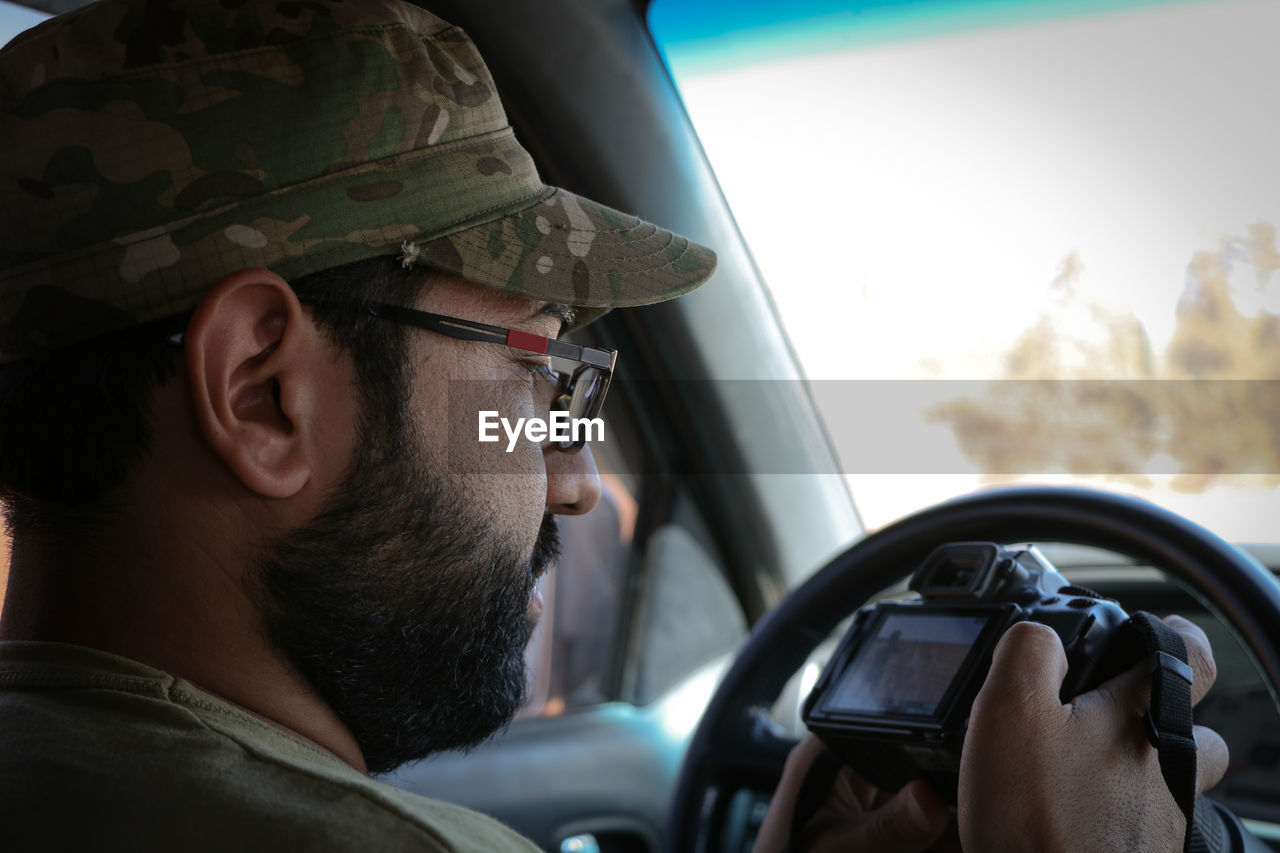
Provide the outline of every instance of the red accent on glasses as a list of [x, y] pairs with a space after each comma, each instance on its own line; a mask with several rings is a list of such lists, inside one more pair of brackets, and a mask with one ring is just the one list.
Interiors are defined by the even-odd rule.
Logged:
[[513, 329], [507, 330], [506, 345], [538, 353], [546, 353], [549, 339], [545, 337]]

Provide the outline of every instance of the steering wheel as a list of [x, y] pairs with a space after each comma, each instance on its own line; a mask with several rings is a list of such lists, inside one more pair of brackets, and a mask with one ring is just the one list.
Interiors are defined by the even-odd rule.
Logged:
[[956, 499], [910, 516], [862, 540], [838, 556], [796, 590], [757, 624], [714, 694], [690, 742], [677, 782], [667, 829], [668, 849], [681, 853], [713, 849], [736, 789], [752, 785], [771, 790], [792, 743], [767, 713], [789, 679], [836, 626], [870, 598], [912, 570], [937, 546], [951, 541], [980, 540], [1001, 542], [1058, 541], [1101, 547], [1158, 567], [1193, 588], [1206, 606], [1230, 626], [1260, 666], [1274, 703], [1280, 689], [1280, 583], [1259, 561], [1184, 518], [1140, 500], [1092, 490], [1040, 487], [999, 490]]

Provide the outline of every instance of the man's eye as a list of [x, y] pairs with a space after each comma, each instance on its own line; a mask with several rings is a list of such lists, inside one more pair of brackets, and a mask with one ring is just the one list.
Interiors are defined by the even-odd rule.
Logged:
[[550, 367], [549, 363], [538, 361], [522, 361], [521, 364], [530, 374], [534, 379], [534, 385], [540, 387], [549, 384], [554, 385], [557, 380], [556, 372]]

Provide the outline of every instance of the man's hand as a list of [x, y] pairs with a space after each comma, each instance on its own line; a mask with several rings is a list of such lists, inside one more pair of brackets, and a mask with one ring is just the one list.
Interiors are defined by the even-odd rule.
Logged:
[[[1009, 630], [997, 645], [990, 673], [975, 702], [963, 750], [959, 790], [959, 826], [964, 849], [975, 851], [1181, 851], [1186, 823], [1161, 774], [1156, 750], [1147, 742], [1141, 717], [1147, 706], [1150, 685], [1145, 662], [1065, 705], [1057, 697], [1068, 667], [1061, 643], [1053, 630], [1035, 623], [1019, 623]], [[1183, 636], [1194, 675], [1192, 702], [1197, 704], [1214, 682], [1216, 670], [1207, 638], [1196, 625], [1173, 615], [1165, 621]], [[1197, 786], [1200, 793], [1215, 785], [1227, 767], [1227, 746], [1214, 731], [1197, 726]]]
[[[858, 777], [849, 767], [843, 767], [838, 775], [829, 795], [802, 832], [800, 848], [787, 853], [839, 853], [843, 851], [862, 853], [910, 853], [958, 850], [958, 839], [953, 831], [947, 832], [952, 823], [950, 811], [926, 783], [919, 781], [909, 784], [895, 795], [886, 794]], [[811, 734], [792, 750], [754, 848], [754, 853], [776, 853], [783, 850], [788, 840], [796, 798], [808, 770], [825, 746]]]

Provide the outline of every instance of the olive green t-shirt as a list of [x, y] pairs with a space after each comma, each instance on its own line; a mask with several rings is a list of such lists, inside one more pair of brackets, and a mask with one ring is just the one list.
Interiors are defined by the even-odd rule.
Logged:
[[461, 807], [424, 798], [370, 779], [329, 753], [171, 675], [121, 657], [81, 647], [54, 643], [0, 642], [0, 851], [283, 851], [287, 853], [347, 851], [537, 851], [533, 844], [502, 824]]

